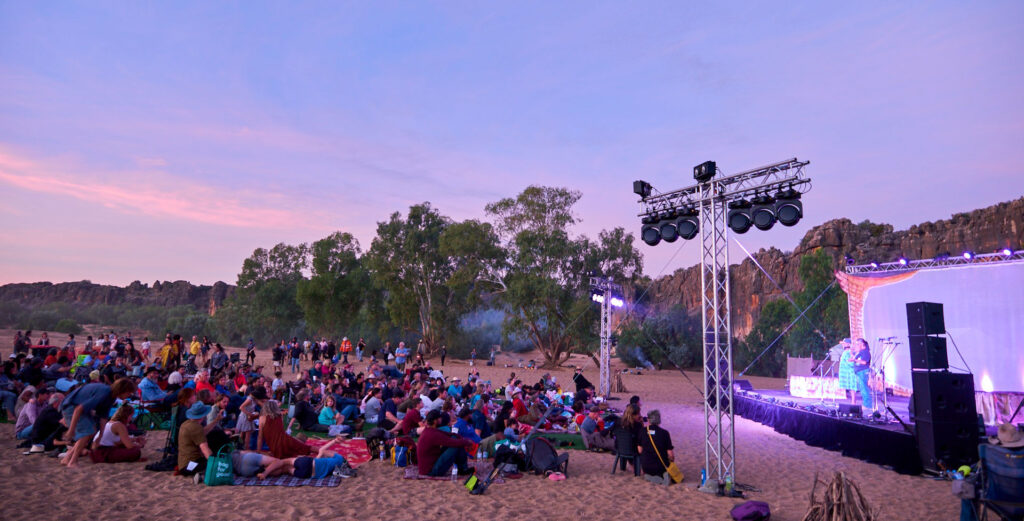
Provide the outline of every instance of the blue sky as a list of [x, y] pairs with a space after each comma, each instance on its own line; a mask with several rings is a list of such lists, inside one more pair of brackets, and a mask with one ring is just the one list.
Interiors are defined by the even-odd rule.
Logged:
[[[18, 2], [0, 1], [0, 268], [0, 282], [88, 279], [107, 283], [184, 279], [197, 283], [233, 282], [243, 260], [255, 247], [315, 240], [335, 230], [351, 231], [368, 249], [377, 221], [426, 199], [455, 219], [482, 218], [484, 205], [536, 183], [581, 189], [578, 232], [590, 235], [617, 225], [638, 233], [638, 207], [630, 182], [644, 178], [663, 191], [692, 184], [691, 166], [712, 158], [727, 174], [793, 156], [809, 160], [814, 189], [805, 196], [805, 219], [799, 226], [739, 236], [746, 247], [792, 249], [810, 227], [836, 217], [892, 223], [898, 228], [1024, 195], [1024, 4], [1019, 2], [839, 3], [818, 2], [698, 3], [504, 3]], [[680, 242], [651, 248], [637, 241], [649, 275], [695, 264], [697, 244]]]

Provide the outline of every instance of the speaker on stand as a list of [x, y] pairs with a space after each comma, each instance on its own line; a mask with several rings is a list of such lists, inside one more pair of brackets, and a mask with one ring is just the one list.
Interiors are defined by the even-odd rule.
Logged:
[[915, 425], [915, 435], [923, 467], [928, 471], [937, 472], [977, 461], [977, 414], [974, 396], [973, 375], [949, 372], [945, 333], [943, 306], [937, 303], [918, 302], [906, 304], [910, 348], [913, 390], [912, 403]]

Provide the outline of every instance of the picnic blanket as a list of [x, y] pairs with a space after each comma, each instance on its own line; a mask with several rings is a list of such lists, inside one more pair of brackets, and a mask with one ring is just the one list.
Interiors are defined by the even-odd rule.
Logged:
[[296, 487], [304, 486], [317, 487], [338, 487], [343, 478], [336, 476], [331, 476], [319, 479], [307, 478], [303, 479], [288, 475], [283, 475], [261, 480], [255, 477], [235, 477], [233, 484], [237, 486], [273, 486]]
[[[343, 456], [352, 468], [356, 468], [365, 463], [370, 461], [371, 457], [364, 438], [354, 438], [336, 443], [331, 449]], [[330, 440], [315, 438], [308, 438], [305, 443], [314, 449], [314, 457], [316, 452]]]

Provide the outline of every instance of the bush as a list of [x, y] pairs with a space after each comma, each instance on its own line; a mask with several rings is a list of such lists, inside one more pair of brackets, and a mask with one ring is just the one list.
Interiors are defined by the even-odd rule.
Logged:
[[75, 320], [68, 318], [60, 319], [54, 326], [52, 330], [64, 333], [74, 334], [78, 334], [82, 332], [82, 328]]

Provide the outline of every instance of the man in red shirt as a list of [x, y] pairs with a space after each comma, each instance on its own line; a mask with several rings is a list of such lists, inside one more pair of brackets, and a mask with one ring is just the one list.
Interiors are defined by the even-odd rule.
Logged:
[[459, 475], [467, 475], [472, 473], [474, 469], [467, 467], [467, 457], [466, 448], [471, 446], [471, 442], [467, 439], [441, 431], [437, 428], [441, 417], [440, 411], [432, 410], [426, 416], [426, 426], [421, 433], [417, 446], [418, 468], [419, 474], [433, 476], [448, 476], [453, 464], [457, 467]]
[[205, 389], [209, 391], [212, 395], [216, 393], [216, 389], [209, 381], [209, 373], [207, 369], [202, 369], [197, 373], [196, 378], [196, 390], [197, 392], [201, 391]]
[[528, 414], [528, 410], [523, 399], [523, 392], [520, 390], [516, 390], [513, 395], [513, 412], [511, 416], [518, 419], [524, 417]]

